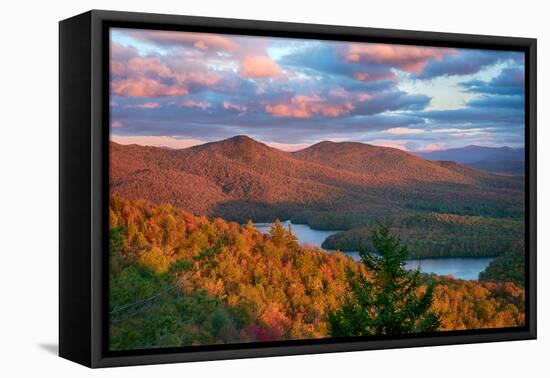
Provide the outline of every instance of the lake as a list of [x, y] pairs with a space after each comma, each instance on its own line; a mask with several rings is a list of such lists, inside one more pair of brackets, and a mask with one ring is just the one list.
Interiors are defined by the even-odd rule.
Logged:
[[[492, 257], [443, 257], [439, 258], [411, 259], [406, 262], [407, 268], [412, 269], [420, 268], [420, 271], [427, 273], [434, 273], [440, 275], [451, 275], [459, 279], [472, 280], [477, 280], [479, 273], [483, 271], [494, 258]], [[314, 245], [320, 247], [323, 241], [329, 236], [340, 231], [329, 231], [312, 229], [308, 224], [292, 224], [292, 231], [297, 237], [300, 243], [305, 244]], [[254, 223], [257, 230], [263, 233], [268, 233], [271, 223]], [[358, 252], [343, 252], [355, 260], [360, 260]], [[289, 220], [282, 222], [284, 226], [288, 228]]]

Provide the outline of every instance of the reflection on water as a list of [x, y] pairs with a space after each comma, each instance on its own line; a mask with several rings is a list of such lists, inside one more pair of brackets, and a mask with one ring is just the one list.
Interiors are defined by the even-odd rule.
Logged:
[[[288, 228], [289, 224], [291, 224], [293, 234], [296, 235], [300, 243], [305, 244], [313, 244], [316, 246], [320, 247], [324, 240], [329, 236], [340, 231], [330, 231], [318, 230], [312, 229], [309, 225], [305, 224], [292, 224], [288, 219], [287, 221], [281, 222], [285, 228]], [[257, 230], [263, 233], [268, 233], [271, 223], [254, 223]]]
[[[494, 258], [490, 257], [477, 258], [475, 257], [446, 257], [440, 258], [412, 259], [407, 260], [407, 268], [412, 269], [420, 268], [423, 273], [434, 273], [440, 275], [451, 275], [460, 279], [473, 280], [477, 280], [479, 273], [483, 271]], [[320, 246], [325, 239], [339, 231], [328, 231], [312, 229], [308, 224], [291, 224], [292, 230], [297, 237], [300, 243], [305, 244]], [[268, 233], [271, 223], [254, 223], [257, 230], [263, 233]], [[360, 260], [358, 252], [346, 252], [345, 254], [356, 260]], [[282, 224], [287, 228], [290, 223], [290, 221], [286, 221]]]
[[[411, 259], [406, 261], [406, 267], [411, 270], [419, 268], [421, 272], [428, 273], [434, 273], [438, 275], [451, 275], [457, 278], [468, 280], [477, 280], [479, 273], [483, 271], [494, 258], [495, 257], [443, 257], [439, 258]], [[360, 260], [358, 252], [346, 252], [346, 254], [356, 260]]]

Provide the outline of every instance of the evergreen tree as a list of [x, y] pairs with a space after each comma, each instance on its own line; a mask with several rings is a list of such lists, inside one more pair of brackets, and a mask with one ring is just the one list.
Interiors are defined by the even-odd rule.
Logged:
[[294, 249], [299, 247], [299, 244], [298, 237], [293, 233], [291, 223], [289, 223], [288, 228], [286, 239], [287, 239], [287, 247], [291, 249]]
[[279, 219], [277, 218], [273, 224], [271, 226], [269, 230], [269, 234], [271, 239], [274, 244], [278, 246], [282, 246], [286, 244], [287, 240], [287, 232], [286, 230]]
[[256, 229], [251, 219], [248, 219], [246, 226], [246, 229], [250, 234], [254, 234], [256, 231]]
[[419, 270], [411, 271], [406, 270], [405, 264], [408, 253], [407, 245], [401, 244], [399, 237], [392, 235], [387, 227], [383, 226], [371, 233], [370, 238], [375, 251], [370, 252], [362, 247], [359, 252], [363, 264], [367, 270], [367, 275], [348, 271], [348, 281], [350, 288], [350, 292], [346, 297], [341, 308], [327, 314], [330, 336], [398, 335], [415, 332], [428, 332], [435, 331], [439, 326], [439, 316], [429, 309], [432, 303], [433, 285], [428, 286], [424, 292], [420, 291], [421, 284]]

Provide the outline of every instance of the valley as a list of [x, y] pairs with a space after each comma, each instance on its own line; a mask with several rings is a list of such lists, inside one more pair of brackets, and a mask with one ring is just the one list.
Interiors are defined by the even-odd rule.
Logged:
[[356, 250], [367, 240], [370, 228], [381, 222], [390, 225], [397, 234], [411, 245], [411, 257], [499, 256], [509, 249], [522, 249], [524, 204], [522, 177], [493, 174], [448, 161], [430, 161], [397, 149], [350, 142], [321, 142], [296, 152], [283, 152], [245, 136], [237, 136], [228, 139], [179, 150], [133, 145], [124, 146], [111, 142], [111, 192], [129, 199], [143, 199], [156, 204], [169, 203], [196, 215], [222, 218], [243, 223], [251, 219], [255, 222], [272, 222], [276, 219], [289, 219], [294, 223], [308, 224], [313, 229], [342, 231], [326, 239], [323, 244], [325, 249]]

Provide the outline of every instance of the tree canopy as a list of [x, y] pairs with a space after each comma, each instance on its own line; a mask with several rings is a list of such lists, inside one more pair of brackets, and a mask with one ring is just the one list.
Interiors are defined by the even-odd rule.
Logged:
[[388, 227], [383, 226], [371, 233], [371, 238], [375, 251], [369, 251], [364, 248], [360, 249], [361, 260], [370, 275], [368, 276], [348, 271], [348, 281], [350, 289], [341, 308], [328, 314], [329, 333], [333, 336], [397, 335], [414, 332], [429, 332], [437, 330], [439, 326], [439, 317], [431, 308], [433, 300], [433, 284], [421, 289], [420, 270], [411, 271], [405, 270], [405, 264], [408, 253], [407, 246], [401, 243], [399, 237], [391, 234]]
[[[349, 275], [375, 280], [377, 263], [372, 264], [375, 270], [340, 253], [299, 245], [291, 229], [275, 226], [272, 235], [258, 232], [251, 221], [244, 225], [219, 219], [195, 216], [170, 205], [153, 205], [141, 200], [128, 200], [113, 195], [110, 202], [110, 293], [109, 298], [111, 350], [141, 349], [145, 348], [321, 338], [331, 336], [326, 314], [339, 310], [350, 293]], [[524, 289], [509, 282], [480, 282], [456, 280], [451, 277], [420, 275], [415, 276], [417, 300], [434, 284], [431, 311], [441, 314], [439, 330], [450, 330], [518, 326], [524, 324]], [[417, 332], [423, 329], [417, 322], [408, 328], [402, 327], [402, 332]], [[407, 308], [424, 308], [418, 305]], [[276, 234], [282, 237], [273, 239]]]

